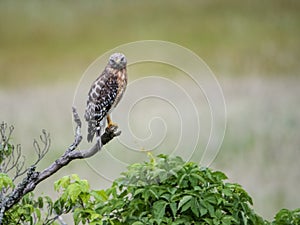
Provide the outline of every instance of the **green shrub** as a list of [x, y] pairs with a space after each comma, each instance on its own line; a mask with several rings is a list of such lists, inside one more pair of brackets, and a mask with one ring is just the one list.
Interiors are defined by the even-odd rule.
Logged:
[[[252, 208], [252, 199], [240, 185], [224, 182], [227, 178], [224, 173], [206, 168], [200, 168], [196, 163], [183, 161], [180, 157], [169, 157], [165, 155], [160, 155], [156, 158], [151, 156], [150, 162], [138, 163], [129, 166], [127, 171], [123, 173], [121, 177], [115, 180], [110, 188], [106, 190], [91, 190], [88, 181], [82, 180], [76, 175], [66, 176], [55, 182], [54, 186], [56, 191], [60, 192], [60, 197], [55, 201], [48, 197], [39, 197], [35, 201], [33, 193], [26, 194], [20, 202], [5, 213], [3, 223], [8, 224], [56, 224], [60, 215], [72, 213], [75, 224], [106, 225], [141, 225], [145, 224], [150, 225], [178, 224], [187, 225], [227, 225], [235, 224], [246, 225], [300, 225], [300, 209], [292, 210], [282, 209], [276, 215], [273, 222], [268, 222], [256, 214]], [[1, 189], [12, 185], [8, 177], [2, 174]]]
[[200, 168], [197, 164], [190, 162], [185, 162], [179, 157], [172, 158], [161, 154], [157, 159], [152, 158], [149, 162], [134, 164], [128, 167], [128, 171], [122, 174], [122, 177], [116, 180], [111, 188], [106, 191], [109, 200], [99, 204], [96, 210], [102, 217], [103, 224], [132, 224], [136, 225], [143, 224], [219, 224], [246, 224], [251, 225], [268, 224], [262, 218], [255, 214], [251, 207], [252, 203], [252, 199], [241, 186], [237, 184], [225, 183], [224, 180], [228, 178], [221, 172], [217, 171], [212, 171], [207, 168]]
[[299, 225], [300, 223], [300, 208], [295, 210], [282, 209], [277, 213], [275, 217], [275, 221], [271, 224], [276, 225]]

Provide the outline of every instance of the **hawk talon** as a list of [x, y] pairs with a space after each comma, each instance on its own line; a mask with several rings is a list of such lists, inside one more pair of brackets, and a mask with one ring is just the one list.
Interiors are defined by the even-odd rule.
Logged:
[[121, 131], [118, 131], [118, 127], [114, 126], [109, 127], [111, 128], [107, 127], [106, 128], [104, 133], [101, 137], [102, 145], [104, 145], [114, 138], [115, 137], [120, 135], [121, 133]]
[[109, 125], [106, 129], [106, 133], [113, 133], [113, 134], [117, 132], [118, 130], [118, 126], [112, 125], [110, 127]]

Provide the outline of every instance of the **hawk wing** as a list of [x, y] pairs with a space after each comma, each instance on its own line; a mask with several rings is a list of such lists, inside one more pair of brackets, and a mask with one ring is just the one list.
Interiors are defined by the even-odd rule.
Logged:
[[96, 131], [98, 130], [100, 134], [101, 127], [103, 124], [103, 120], [111, 109], [116, 99], [118, 92], [119, 87], [118, 86], [117, 76], [113, 72], [106, 68], [100, 76], [96, 79], [91, 88], [88, 95], [87, 106], [85, 113], [85, 118], [88, 123], [88, 132], [87, 139], [90, 143], [92, 141]]

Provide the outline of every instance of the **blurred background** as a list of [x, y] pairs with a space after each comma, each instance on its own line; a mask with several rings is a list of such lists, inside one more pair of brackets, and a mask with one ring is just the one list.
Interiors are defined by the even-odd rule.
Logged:
[[[77, 84], [88, 66], [99, 56], [118, 45], [140, 40], [155, 39], [173, 42], [188, 48], [200, 56], [214, 72], [224, 92], [227, 108], [227, 128], [223, 144], [217, 157], [210, 167], [224, 171], [229, 177], [229, 181], [239, 183], [246, 189], [253, 198], [255, 211], [270, 220], [280, 208], [300, 208], [300, 170], [299, 166], [300, 156], [300, 91], [299, 86], [300, 76], [300, 2], [295, 0], [243, 1], [234, 0], [194, 1], [185, 2], [179, 1], [50, 1], [8, 1], [0, 0], [0, 121], [4, 121], [15, 126], [14, 142], [21, 144], [30, 164], [34, 152], [32, 145], [33, 139], [38, 137], [42, 128], [50, 132], [52, 140], [52, 148], [38, 169], [42, 169], [63, 153], [67, 146], [72, 142], [73, 134], [71, 108]], [[81, 178], [88, 179], [93, 188], [105, 188], [110, 184], [97, 174], [83, 161], [74, 162], [40, 185], [37, 192], [54, 195], [52, 183], [66, 174], [77, 173]], [[132, 81], [138, 77], [129, 77]]]

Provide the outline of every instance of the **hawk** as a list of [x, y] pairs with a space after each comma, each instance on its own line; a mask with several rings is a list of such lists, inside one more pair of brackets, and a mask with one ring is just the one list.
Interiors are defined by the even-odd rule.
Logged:
[[127, 68], [126, 70], [127, 62], [126, 57], [121, 53], [115, 53], [110, 56], [108, 63], [103, 71], [97, 79], [93, 83], [88, 94], [87, 104], [85, 114], [84, 116], [86, 121], [88, 122], [88, 128], [87, 141], [91, 143], [96, 132], [97, 141], [100, 146], [102, 146], [101, 139], [101, 133], [103, 129], [105, 124], [106, 119], [109, 127], [114, 125], [109, 115], [117, 105], [122, 97], [125, 91], [127, 84]]

